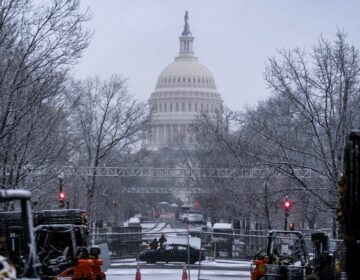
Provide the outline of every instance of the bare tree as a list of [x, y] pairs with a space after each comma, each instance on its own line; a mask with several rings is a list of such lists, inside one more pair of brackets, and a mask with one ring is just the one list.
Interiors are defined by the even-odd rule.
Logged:
[[114, 75], [107, 81], [101, 81], [98, 77], [76, 82], [72, 85], [72, 89], [74, 106], [74, 111], [71, 120], [73, 125], [74, 141], [74, 150], [77, 156], [72, 159], [73, 164], [84, 164], [88, 166], [94, 167], [93, 174], [86, 183], [87, 193], [87, 208], [90, 214], [94, 212], [96, 197], [95, 198], [97, 184], [96, 179], [97, 172], [95, 168], [101, 165], [105, 165], [112, 161], [114, 155], [120, 156], [129, 152], [136, 148], [140, 140], [146, 124], [150, 117], [146, 104], [137, 102], [128, 92], [126, 82], [122, 77]]
[[[354, 47], [347, 44], [343, 33], [338, 32], [333, 45], [321, 37], [310, 56], [313, 64], [308, 63], [308, 56], [303, 52], [299, 50], [280, 52], [280, 59], [271, 58], [266, 71], [266, 79], [270, 88], [276, 97], [257, 109], [248, 111], [243, 120], [255, 134], [259, 138], [269, 143], [256, 154], [252, 154], [259, 160], [274, 167], [293, 179], [317, 198], [327, 207], [333, 210], [336, 206], [336, 191], [343, 158], [342, 159], [346, 133], [355, 124], [353, 120], [358, 118], [357, 104], [353, 102], [359, 98], [360, 64], [358, 50]], [[312, 170], [317, 176], [326, 178], [330, 187], [328, 196], [313, 191], [314, 187], [312, 182], [299, 177], [294, 169], [299, 167]]]
[[[309, 55], [298, 49], [291, 51], [280, 51], [279, 56], [270, 58], [266, 70], [265, 77], [273, 96], [262, 102], [254, 108], [249, 108], [243, 112], [233, 113], [232, 122], [225, 126], [219, 126], [217, 122], [204, 118], [202, 122], [206, 129], [207, 135], [204, 143], [211, 148], [215, 147], [210, 141], [215, 143], [223, 149], [222, 154], [229, 156], [234, 160], [234, 166], [261, 166], [275, 170], [287, 176], [293, 183], [283, 190], [283, 196], [290, 191], [297, 201], [298, 210], [305, 215], [302, 219], [307, 220], [313, 227], [318, 216], [309, 215], [308, 209], [315, 207], [319, 211], [328, 215], [330, 210], [333, 215], [337, 204], [337, 184], [342, 164], [346, 133], [352, 127], [356, 126], [359, 121], [359, 92], [360, 64], [358, 50], [346, 42], [346, 37], [344, 33], [338, 32], [333, 44], [321, 37]], [[296, 171], [297, 167], [312, 170], [314, 177], [309, 179], [303, 178]], [[303, 193], [294, 193], [293, 189], [302, 189], [307, 192], [306, 198], [310, 195], [310, 199], [301, 199]], [[215, 160], [219, 163], [220, 156]], [[228, 131], [222, 127], [230, 128]], [[277, 190], [268, 190], [272, 192]]]
[[61, 96], [68, 70], [78, 59], [89, 41], [89, 34], [83, 30], [82, 24], [88, 19], [87, 14], [79, 12], [79, 0], [53, 0], [42, 4], [24, 0], [5, 0], [0, 3], [0, 143], [0, 165], [11, 171], [1, 174], [3, 185], [17, 185], [26, 174], [24, 166], [29, 165], [40, 168], [51, 165], [62, 153], [64, 145], [60, 139], [66, 139], [65, 132], [64, 113]]

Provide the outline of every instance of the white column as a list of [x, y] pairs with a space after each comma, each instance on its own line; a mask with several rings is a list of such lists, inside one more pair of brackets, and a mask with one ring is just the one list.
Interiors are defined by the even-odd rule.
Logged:
[[170, 142], [170, 125], [167, 124], [165, 127], [166, 127], [165, 132], [165, 136], [166, 134], [165, 139], [166, 143], [169, 144]]
[[161, 125], [160, 128], [160, 136], [161, 134], [160, 139], [160, 143], [163, 144], [165, 143], [165, 132], [164, 134], [165, 130], [165, 126], [163, 125]]
[[157, 143], [158, 145], [161, 144], [161, 131], [160, 126], [157, 126], [157, 133], [158, 139]]
[[170, 125], [170, 143], [172, 143], [173, 145], [174, 141], [174, 125]]
[[155, 128], [156, 127], [152, 126], [151, 131], [151, 144], [155, 144], [156, 138], [156, 133]]

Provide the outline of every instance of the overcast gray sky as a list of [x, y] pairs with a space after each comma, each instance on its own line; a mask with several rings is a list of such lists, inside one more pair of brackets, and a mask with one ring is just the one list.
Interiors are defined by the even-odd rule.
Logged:
[[93, 16], [87, 27], [94, 32], [93, 40], [75, 70], [75, 76], [79, 78], [95, 75], [106, 78], [113, 74], [121, 74], [128, 79], [129, 89], [138, 99], [146, 101], [154, 89], [157, 78], [163, 68], [172, 62], [179, 49], [179, 36], [183, 28], [185, 10], [189, 11], [190, 28], [194, 37], [194, 51], [200, 62], [207, 66], [215, 78], [218, 90], [221, 94], [226, 105], [235, 110], [241, 109], [245, 105], [253, 105], [270, 95], [265, 85], [263, 74], [267, 58], [275, 54], [279, 48], [291, 49], [297, 47], [305, 48], [309, 50], [321, 34], [326, 38], [333, 39], [338, 28], [348, 33], [348, 41], [360, 48], [360, 0], [213, 0], [82, 0], [82, 8], [89, 7]]

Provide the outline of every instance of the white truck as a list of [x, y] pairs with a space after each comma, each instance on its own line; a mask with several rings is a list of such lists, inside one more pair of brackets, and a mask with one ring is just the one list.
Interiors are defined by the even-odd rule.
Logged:
[[212, 228], [213, 233], [212, 235], [212, 239], [211, 241], [213, 245], [214, 251], [216, 257], [226, 257], [231, 258], [232, 256], [232, 249], [234, 241], [234, 229], [232, 224], [230, 223], [215, 223]]

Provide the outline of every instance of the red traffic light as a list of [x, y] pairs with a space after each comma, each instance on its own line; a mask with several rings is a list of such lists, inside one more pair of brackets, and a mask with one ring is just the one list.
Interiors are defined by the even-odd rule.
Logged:
[[290, 199], [286, 197], [284, 201], [283, 202], [283, 207], [285, 210], [289, 210], [292, 206], [293, 203], [291, 199], [290, 201]]
[[59, 199], [60, 201], [64, 201], [65, 199], [65, 192], [60, 192], [59, 195]]

